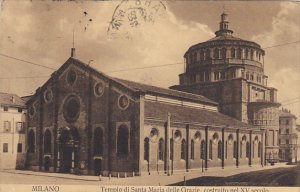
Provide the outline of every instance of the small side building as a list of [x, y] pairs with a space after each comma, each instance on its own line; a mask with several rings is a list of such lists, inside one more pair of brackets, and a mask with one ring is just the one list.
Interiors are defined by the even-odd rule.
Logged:
[[280, 161], [285, 162], [297, 162], [298, 160], [300, 149], [299, 143], [300, 131], [297, 127], [296, 123], [297, 117], [288, 110], [286, 109], [281, 109], [279, 115], [279, 148], [279, 157]]
[[26, 151], [25, 140], [26, 136], [25, 132], [26, 122], [26, 106], [24, 100], [18, 96], [14, 94], [4, 93], [0, 93], [0, 170], [5, 169], [10, 169], [23, 168], [24, 166]]

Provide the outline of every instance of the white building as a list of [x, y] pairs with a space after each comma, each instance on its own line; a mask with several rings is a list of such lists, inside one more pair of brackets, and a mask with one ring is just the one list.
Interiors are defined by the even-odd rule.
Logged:
[[25, 143], [26, 133], [25, 135], [26, 117], [26, 112], [25, 101], [17, 95], [13, 94], [4, 93], [0, 93], [0, 169], [11, 169], [20, 168], [24, 167], [26, 152]]

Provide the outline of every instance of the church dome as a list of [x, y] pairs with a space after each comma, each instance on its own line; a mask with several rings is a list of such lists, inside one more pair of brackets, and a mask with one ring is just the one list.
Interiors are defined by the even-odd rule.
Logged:
[[227, 19], [227, 14], [222, 12], [221, 17], [220, 26], [219, 30], [215, 32], [215, 37], [207, 41], [196, 44], [191, 46], [185, 54], [184, 56], [187, 66], [187, 71], [189, 66], [193, 67], [195, 65], [220, 64], [231, 64], [233, 65], [238, 64], [242, 64], [255, 66], [259, 68], [263, 68], [263, 56], [266, 54], [259, 44], [233, 36], [233, 31], [229, 29], [229, 22]]

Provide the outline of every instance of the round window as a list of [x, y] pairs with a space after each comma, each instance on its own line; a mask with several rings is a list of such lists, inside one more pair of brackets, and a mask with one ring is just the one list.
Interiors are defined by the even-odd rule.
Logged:
[[176, 130], [174, 134], [175, 140], [176, 141], [182, 140], [181, 139], [182, 135], [180, 131], [178, 130]]
[[75, 71], [74, 70], [70, 70], [67, 75], [67, 81], [69, 85], [73, 85], [76, 80], [77, 76]]
[[199, 131], [197, 131], [194, 136], [194, 140], [197, 142], [201, 139], [201, 135]]
[[158, 135], [158, 130], [156, 128], [152, 128], [150, 133], [150, 137], [152, 141], [155, 141], [157, 139]]
[[94, 85], [94, 94], [99, 97], [103, 95], [104, 91], [104, 87], [103, 83], [99, 83], [101, 82], [97, 83]]
[[78, 116], [79, 118], [80, 108], [80, 104], [79, 99], [74, 96], [69, 97], [65, 102], [64, 105], [64, 116], [66, 120], [70, 122], [71, 120], [71, 122], [77, 120]]
[[119, 97], [119, 103], [118, 101], [120, 108], [125, 109], [129, 106], [129, 100], [127, 96], [123, 95]]
[[44, 94], [44, 99], [47, 103], [48, 102], [52, 101], [53, 97], [53, 94], [51, 89], [49, 89], [45, 91]]

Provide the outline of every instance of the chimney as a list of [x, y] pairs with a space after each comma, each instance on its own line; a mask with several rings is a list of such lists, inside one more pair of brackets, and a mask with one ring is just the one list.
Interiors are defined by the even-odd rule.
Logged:
[[75, 58], [75, 48], [71, 48], [71, 57]]

